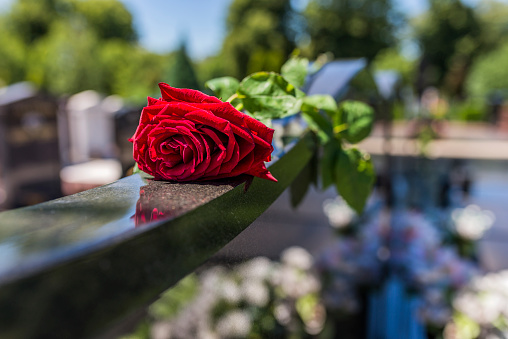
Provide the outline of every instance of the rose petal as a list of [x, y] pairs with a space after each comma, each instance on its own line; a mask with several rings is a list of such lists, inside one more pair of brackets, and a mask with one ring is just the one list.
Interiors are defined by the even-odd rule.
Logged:
[[178, 101], [192, 103], [221, 103], [222, 101], [213, 96], [209, 96], [201, 92], [195, 90], [187, 89], [182, 89], [174, 88], [164, 83], [159, 83], [159, 87], [161, 91], [162, 98], [167, 101]]

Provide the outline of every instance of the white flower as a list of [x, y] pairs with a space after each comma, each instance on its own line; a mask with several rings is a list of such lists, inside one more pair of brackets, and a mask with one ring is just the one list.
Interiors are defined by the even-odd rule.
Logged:
[[459, 235], [466, 239], [477, 240], [481, 238], [487, 230], [491, 227], [495, 220], [495, 216], [491, 211], [483, 210], [479, 207], [475, 205], [469, 205], [463, 209], [455, 209], [452, 213], [452, 218], [454, 222], [455, 229]]
[[227, 301], [231, 303], [236, 303], [240, 301], [241, 299], [242, 294], [241, 293], [240, 288], [236, 282], [232, 279], [228, 278], [224, 278], [221, 283], [220, 286], [220, 295]]
[[247, 302], [251, 304], [259, 307], [263, 307], [267, 305], [270, 297], [268, 289], [263, 283], [255, 280], [250, 280], [246, 279], [241, 286], [241, 292], [243, 297]]
[[242, 278], [247, 279], [263, 280], [268, 277], [272, 269], [272, 263], [268, 258], [264, 257], [257, 257], [252, 259], [241, 265], [238, 269], [238, 271]]
[[303, 270], [307, 270], [311, 268], [313, 264], [313, 258], [308, 251], [300, 247], [291, 247], [285, 250], [284, 250], [281, 256], [281, 261], [282, 263], [291, 267]]
[[330, 225], [336, 228], [343, 228], [347, 226], [352, 222], [356, 215], [353, 209], [352, 209], [345, 203], [341, 197], [338, 197], [334, 199], [328, 199], [324, 201], [323, 206], [323, 210], [329, 220]]
[[216, 327], [217, 332], [221, 338], [229, 338], [244, 337], [248, 335], [251, 329], [251, 321], [249, 313], [245, 311], [239, 310], [234, 310], [227, 313], [218, 320]]

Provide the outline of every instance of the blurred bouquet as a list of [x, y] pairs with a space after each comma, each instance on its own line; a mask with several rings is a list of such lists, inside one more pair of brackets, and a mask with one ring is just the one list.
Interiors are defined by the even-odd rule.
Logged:
[[[152, 313], [157, 319], [151, 327], [150, 337], [155, 339], [170, 338], [238, 338], [253, 337], [257, 338], [290, 336], [294, 338], [303, 338], [321, 332], [326, 319], [326, 311], [319, 298], [321, 285], [316, 275], [312, 272], [313, 258], [305, 249], [293, 247], [283, 251], [280, 262], [272, 261], [264, 257], [257, 257], [230, 269], [220, 266], [215, 266], [200, 273], [194, 285], [194, 296], [185, 302], [179, 313], [157, 312], [157, 308], [168, 308], [168, 299], [164, 297], [152, 306]], [[168, 292], [170, 296], [179, 292], [179, 286]]]
[[[379, 289], [390, 277], [397, 276], [403, 281], [407, 298], [411, 295], [418, 295], [420, 300], [418, 314], [420, 320], [427, 326], [441, 330], [451, 318], [452, 312], [451, 300], [454, 294], [468, 283], [471, 278], [476, 275], [478, 271], [475, 264], [469, 259], [461, 257], [453, 246], [446, 245], [443, 240], [443, 232], [432, 222], [421, 213], [407, 210], [382, 210], [372, 214], [367, 218], [353, 216], [339, 199], [325, 201], [324, 211], [333, 227], [348, 228], [352, 229], [348, 236], [339, 236], [332, 245], [324, 250], [317, 261], [317, 268], [323, 279], [323, 299], [328, 308], [347, 313], [359, 312], [362, 293], [366, 288]], [[457, 210], [456, 215], [461, 216], [462, 210]]]
[[492, 273], [483, 276], [475, 277], [467, 286], [460, 291], [453, 301], [454, 312], [453, 317], [446, 326], [444, 333], [444, 339], [471, 339], [476, 338], [485, 339], [506, 338], [508, 335], [508, 270]]

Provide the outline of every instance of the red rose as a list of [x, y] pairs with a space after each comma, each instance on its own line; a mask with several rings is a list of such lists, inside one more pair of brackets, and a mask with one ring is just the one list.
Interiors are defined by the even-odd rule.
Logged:
[[148, 98], [148, 106], [143, 109], [137, 130], [132, 138], [134, 158], [141, 170], [159, 179], [182, 181], [219, 179], [244, 174], [248, 174], [262, 178], [277, 181], [266, 168], [264, 162], [269, 161], [273, 150], [271, 143], [274, 131], [258, 121], [240, 112], [228, 103], [194, 90], [173, 88], [161, 82], [160, 86], [162, 98], [158, 99]]

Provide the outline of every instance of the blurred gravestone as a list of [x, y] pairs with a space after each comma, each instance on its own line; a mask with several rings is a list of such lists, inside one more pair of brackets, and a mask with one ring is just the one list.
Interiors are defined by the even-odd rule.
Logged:
[[32, 204], [55, 198], [61, 196], [59, 179], [60, 161], [58, 126], [58, 103], [55, 98], [38, 93], [30, 83], [18, 83], [0, 90], [0, 210]]
[[311, 78], [306, 86], [305, 90], [308, 95], [321, 94], [327, 94], [332, 96], [337, 99], [338, 98], [343, 97], [348, 90], [352, 79], [361, 71], [366, 67], [366, 59], [352, 59], [350, 60], [339, 60], [330, 62], [326, 64], [315, 74]]
[[114, 127], [114, 113], [118, 111], [122, 108], [123, 102], [119, 97], [111, 96], [104, 99], [97, 92], [89, 90], [76, 94], [69, 98], [67, 103], [68, 125], [69, 125], [70, 163], [79, 163], [87, 161], [94, 158], [110, 158], [115, 156]]
[[68, 130], [68, 150], [65, 165], [60, 174], [63, 193], [67, 195], [75, 193], [112, 182], [120, 178], [122, 173], [120, 163], [115, 159], [117, 155], [117, 148], [115, 144], [115, 123], [114, 119], [115, 113], [121, 110], [123, 106], [122, 98], [115, 96], [111, 96], [104, 98], [97, 92], [90, 90], [76, 94], [69, 98], [66, 107]]
[[115, 128], [116, 144], [118, 148], [117, 153], [124, 172], [134, 165], [133, 152], [133, 148], [132, 143], [127, 140], [134, 135], [138, 125], [142, 108], [125, 108], [115, 113]]

